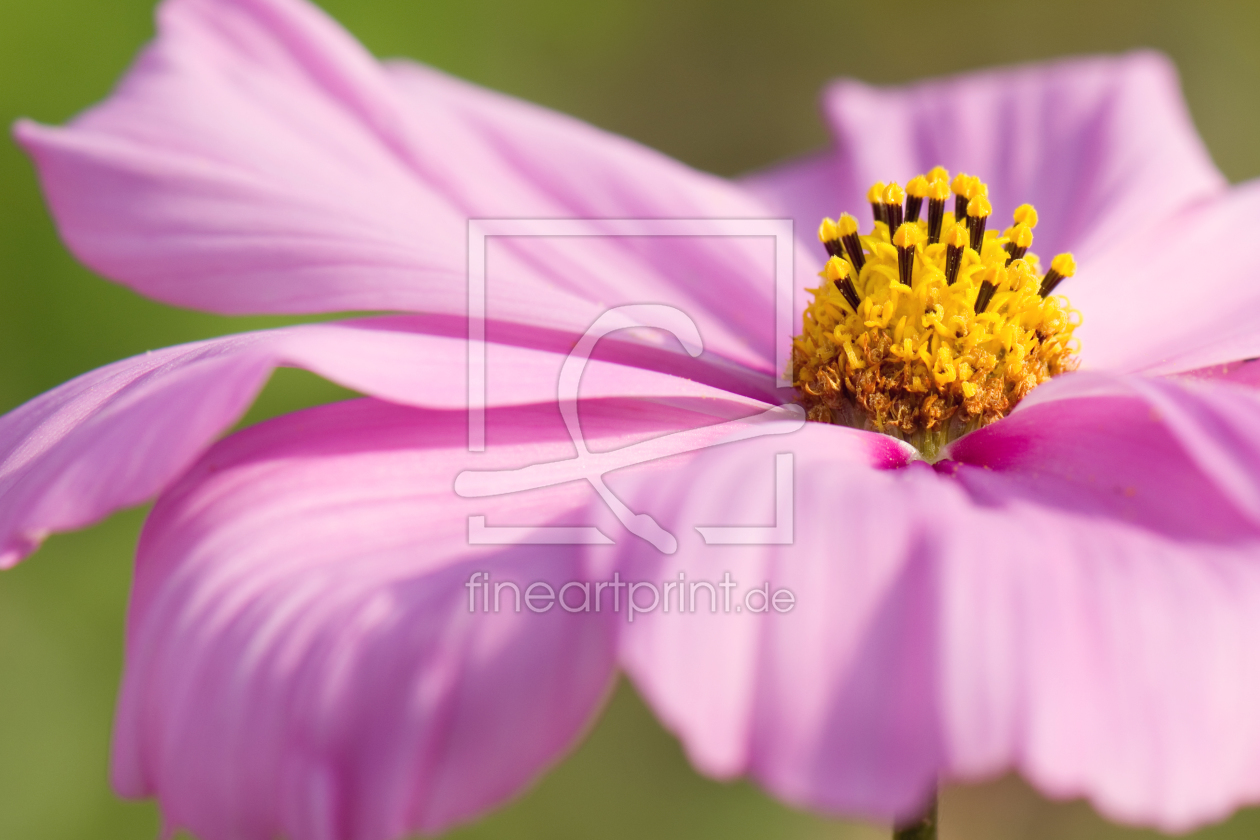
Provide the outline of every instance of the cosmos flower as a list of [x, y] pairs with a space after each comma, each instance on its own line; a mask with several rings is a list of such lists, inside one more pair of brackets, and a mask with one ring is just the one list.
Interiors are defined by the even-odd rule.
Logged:
[[[1153, 54], [1078, 60], [885, 90], [840, 81], [825, 93], [836, 148], [735, 184], [693, 171], [626, 140], [406, 62], [379, 64], [331, 21], [299, 0], [167, 0], [157, 36], [110, 99], [61, 129], [19, 124], [65, 242], [90, 267], [154, 299], [224, 313], [408, 312], [234, 336], [158, 351], [86, 374], [0, 418], [0, 560], [15, 564], [44, 538], [157, 495], [138, 549], [111, 773], [121, 794], [158, 797], [166, 823], [203, 837], [383, 840], [464, 821], [518, 792], [580, 738], [622, 667], [703, 772], [723, 778], [747, 773], [785, 800], [820, 811], [889, 818], [915, 813], [939, 782], [1018, 771], [1050, 796], [1085, 795], [1112, 818], [1181, 830], [1260, 798], [1260, 554], [1260, 373], [1239, 361], [1260, 355], [1253, 259], [1236, 234], [1260, 203], [1254, 187], [1228, 188], [1194, 134], [1168, 63]], [[470, 218], [793, 218], [798, 312], [849, 293], [818, 281], [827, 254], [811, 236], [821, 218], [863, 206], [873, 181], [907, 183], [938, 165], [985, 176], [995, 219], [1035, 203], [1038, 252], [1073, 251], [1081, 271], [1068, 283], [1081, 370], [1035, 383], [998, 411], [929, 445], [878, 415], [702, 449], [609, 473], [608, 486], [629, 510], [647, 512], [676, 538], [675, 554], [621, 530], [601, 498], [579, 481], [490, 498], [456, 495], [457, 475], [574, 457], [555, 386], [573, 344], [609, 308], [651, 302], [683, 312], [704, 342], [697, 356], [640, 329], [602, 338], [581, 382], [584, 441], [597, 454], [682, 433], [716, 445], [736, 423], [799, 396], [776, 385], [770, 241], [700, 237], [491, 240], [487, 257], [485, 452], [469, 452], [466, 293]], [[528, 611], [477, 609], [478, 574], [499, 582], [699, 579], [732, 578], [796, 593], [786, 613]], [[221, 439], [277, 365], [303, 366], [367, 396], [274, 419]], [[709, 546], [694, 526], [765, 522], [781, 454], [792, 455], [794, 502], [791, 544]], [[912, 292], [938, 284], [934, 252], [884, 225], [862, 243], [872, 264], [910, 254]], [[831, 338], [799, 344], [798, 373], [843, 364], [844, 325], [828, 322]], [[529, 528], [590, 526], [617, 537], [613, 545], [538, 545]], [[981, 291], [1005, 314], [1025, 281], [971, 270], [958, 288]], [[517, 535], [493, 545], [469, 545], [475, 518]], [[893, 287], [853, 273], [859, 307]], [[841, 388], [814, 420], [859, 400]], [[997, 228], [976, 242], [1004, 265]]]

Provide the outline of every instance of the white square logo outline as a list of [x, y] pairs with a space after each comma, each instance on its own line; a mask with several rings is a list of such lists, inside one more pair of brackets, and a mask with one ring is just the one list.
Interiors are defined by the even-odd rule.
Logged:
[[[477, 453], [485, 451], [486, 367], [486, 255], [489, 237], [768, 237], [774, 239], [774, 335], [776, 387], [791, 387], [794, 259], [794, 220], [785, 219], [484, 218], [468, 220], [468, 339], [467, 344], [468, 452]], [[791, 453], [779, 453], [775, 462], [776, 521], [774, 526], [697, 526], [706, 544], [790, 544], [793, 539], [793, 465]], [[592, 526], [487, 526], [483, 514], [468, 517], [469, 544], [492, 545], [524, 542], [536, 544], [611, 544], [615, 541]], [[602, 479], [587, 477], [626, 527], [667, 554], [676, 551], [677, 541], [646, 514], [631, 514], [603, 484]], [[798, 406], [786, 405], [764, 412], [762, 430], [738, 437], [788, 433], [804, 425], [804, 413]], [[489, 492], [461, 493], [460, 480], [479, 475], [469, 470], [458, 477], [455, 491], [461, 495], [496, 495]], [[580, 454], [585, 446], [575, 438]], [[651, 527], [634, 527], [645, 520]]]

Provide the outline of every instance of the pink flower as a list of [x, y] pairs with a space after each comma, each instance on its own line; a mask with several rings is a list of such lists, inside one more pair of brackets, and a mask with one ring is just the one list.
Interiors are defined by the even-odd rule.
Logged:
[[[158, 300], [225, 313], [383, 311], [418, 313], [293, 327], [169, 348], [86, 374], [0, 418], [0, 560], [14, 564], [50, 532], [79, 527], [157, 494], [138, 552], [112, 772], [123, 795], [159, 797], [167, 823], [204, 838], [386, 838], [463, 821], [519, 791], [574, 743], [597, 711], [618, 666], [625, 669], [704, 773], [752, 776], [782, 798], [813, 809], [880, 817], [913, 812], [940, 779], [977, 779], [1014, 768], [1051, 796], [1085, 795], [1112, 818], [1179, 830], [1220, 817], [1260, 794], [1260, 395], [1254, 366], [1232, 364], [1260, 354], [1254, 258], [1232, 231], [1260, 205], [1254, 186], [1229, 190], [1195, 136], [1166, 61], [1150, 54], [1073, 61], [883, 91], [840, 81], [824, 99], [838, 149], [734, 184], [693, 171], [623, 139], [408, 63], [378, 64], [332, 22], [299, 0], [167, 0], [157, 39], [109, 100], [62, 129], [19, 124], [66, 242], [91, 267]], [[475, 218], [793, 218], [802, 235], [838, 209], [862, 207], [868, 182], [909, 177], [938, 164], [987, 176], [999, 214], [1026, 200], [1039, 207], [1038, 251], [1074, 250], [1083, 269], [1067, 290], [1082, 313], [1083, 371], [1040, 386], [1012, 416], [960, 440], [932, 466], [889, 437], [823, 424], [611, 473], [607, 482], [632, 511], [651, 514], [680, 542], [673, 557], [611, 525], [604, 503], [581, 482], [485, 499], [455, 495], [457, 474], [572, 458], [573, 446], [554, 399], [558, 373], [575, 340], [609, 306], [649, 302], [676, 306], [698, 323], [706, 351], [696, 359], [631, 332], [604, 338], [584, 377], [581, 422], [592, 452], [677, 432], [719, 440], [713, 426], [792, 399], [775, 385], [771, 243], [756, 239], [503, 238], [489, 245], [487, 452], [468, 452], [465, 377], [467, 220]], [[682, 570], [689, 579], [731, 577], [797, 593], [790, 614], [597, 613], [469, 612], [473, 572], [501, 581], [671, 580]], [[275, 365], [304, 366], [369, 397], [288, 416], [210, 443], [236, 421]], [[693, 525], [763, 523], [773, 505], [775, 454], [794, 454], [794, 544], [707, 547]], [[469, 516], [493, 525], [599, 525], [615, 546], [468, 545]], [[823, 255], [805, 237], [794, 255], [799, 290], [813, 283]]]

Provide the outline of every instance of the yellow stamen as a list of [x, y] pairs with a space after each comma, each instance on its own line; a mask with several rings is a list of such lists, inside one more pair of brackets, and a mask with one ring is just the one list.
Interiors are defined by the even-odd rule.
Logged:
[[[970, 247], [978, 253], [982, 253], [985, 231], [988, 217], [992, 214], [992, 206], [984, 195], [977, 195], [968, 201], [966, 213], [970, 236]], [[977, 184], [979, 179], [973, 179]]]
[[907, 195], [905, 213], [905, 221], [918, 222], [921, 213], [923, 202], [927, 196], [930, 184], [925, 176], [920, 175], [913, 178], [908, 182], [906, 189]]
[[[953, 179], [955, 194], [965, 201], [961, 215], [945, 215], [949, 174], [939, 167], [910, 181], [905, 192], [895, 184], [876, 184], [868, 195], [884, 214], [874, 232], [862, 236], [852, 215], [822, 222], [819, 234], [831, 255], [822, 272], [826, 282], [814, 291], [793, 346], [794, 380], [810, 418], [884, 432], [912, 442], [930, 460], [947, 441], [1004, 417], [1035, 385], [1076, 366], [1074, 332], [1081, 319], [1062, 297], [1050, 295], [1056, 285], [1076, 272], [1071, 254], [1057, 255], [1042, 278], [1037, 257], [1029, 252], [1037, 217], [1029, 204], [1016, 211], [1015, 225], [1000, 234], [983, 232], [992, 210], [984, 183], [964, 174]], [[928, 221], [920, 221], [913, 201], [928, 198]], [[909, 193], [904, 222], [886, 227]], [[934, 204], [940, 207], [941, 220], [934, 220]]]
[[937, 167], [932, 170], [932, 179], [929, 184], [927, 192], [929, 203], [927, 228], [929, 245], [939, 242], [943, 224], [945, 203], [949, 195], [948, 174], [942, 167]]
[[1063, 253], [1054, 257], [1051, 263], [1051, 269], [1066, 277], [1074, 276], [1076, 269], [1076, 265], [1073, 255], [1069, 253]]
[[858, 231], [858, 225], [856, 219], [847, 213], [842, 213], [836, 224], [836, 228], [845, 252], [853, 266], [860, 272], [866, 262]]
[[818, 233], [820, 242], [826, 243], [838, 240], [839, 236], [835, 222], [829, 218], [824, 218], [820, 225]]
[[921, 229], [917, 224], [908, 222], [901, 224], [893, 238], [893, 244], [899, 248], [908, 248], [912, 249], [923, 241], [924, 235]]
[[1008, 255], [1007, 264], [1014, 260], [1022, 259], [1033, 242], [1033, 234], [1030, 226], [1024, 223], [1019, 223], [1005, 233], [1009, 241], [1004, 245]]
[[872, 209], [874, 221], [888, 223], [884, 215], [883, 193], [886, 185], [882, 182], [878, 182], [872, 186], [868, 192], [867, 197]]
[[977, 196], [987, 196], [987, 187], [979, 178], [960, 173], [952, 182], [951, 187], [956, 197], [955, 206], [955, 218], [961, 220], [966, 214], [969, 202]]
[[893, 182], [887, 186], [883, 193], [882, 197], [884, 220], [888, 226], [888, 231], [890, 238], [901, 225], [904, 219], [902, 202], [905, 198], [905, 192], [897, 183]]
[[1054, 289], [1061, 281], [1074, 275], [1076, 271], [1076, 266], [1073, 255], [1069, 253], [1063, 253], [1053, 258], [1050, 269], [1043, 280], [1039, 291], [1041, 296], [1045, 297], [1052, 293]]
[[899, 278], [901, 283], [906, 286], [912, 286], [913, 270], [916, 248], [923, 241], [924, 235], [916, 222], [906, 222], [899, 227], [893, 237], [893, 243], [898, 251]]
[[842, 258], [833, 256], [828, 261], [824, 267], [824, 276], [832, 282], [855, 313], [860, 305], [860, 299], [857, 295], [850, 278], [852, 266]]
[[1018, 207], [1013, 214], [1014, 220], [1017, 225], [1025, 225], [1032, 230], [1036, 228], [1038, 221], [1038, 214], [1034, 207], [1030, 204], [1023, 204]]

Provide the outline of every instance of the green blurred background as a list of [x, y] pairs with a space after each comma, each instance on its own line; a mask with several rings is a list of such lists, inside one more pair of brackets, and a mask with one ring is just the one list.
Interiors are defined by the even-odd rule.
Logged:
[[[409, 55], [480, 83], [568, 112], [648, 143], [690, 164], [723, 174], [737, 174], [823, 145], [827, 141], [814, 102], [824, 80], [842, 73], [884, 83], [1050, 56], [1154, 45], [1179, 65], [1193, 116], [1220, 168], [1235, 182], [1260, 175], [1260, 5], [1251, 0], [1194, 3], [1115, 0], [860, 3], [783, 0], [774, 3], [704, 0], [324, 0], [325, 7], [379, 56]], [[158, 818], [153, 804], [120, 801], [106, 784], [109, 726], [121, 664], [122, 631], [132, 551], [144, 514], [133, 510], [83, 533], [55, 537], [26, 564], [0, 575], [0, 838], [153, 838]], [[698, 777], [631, 690], [622, 685], [599, 725], [579, 750], [518, 802], [455, 835], [462, 838], [644, 838], [885, 837], [878, 827], [828, 821], [786, 809], [746, 784], [722, 785]], [[100, 280], [74, 262], [56, 238], [29, 163], [11, 142], [0, 142], [0, 410], [5, 410], [87, 369], [159, 346], [284, 322], [275, 318], [224, 318], [163, 307]], [[23, 115], [57, 123], [104, 96], [152, 31], [152, 0], [0, 0], [0, 122]], [[1083, 803], [1047, 803], [1015, 778], [947, 790], [942, 804], [944, 838], [1136, 838], [1156, 835], [1108, 826]], [[275, 378], [246, 422], [346, 395], [308, 375], [285, 371]], [[1194, 836], [1216, 840], [1260, 837], [1260, 811], [1250, 811]]]

